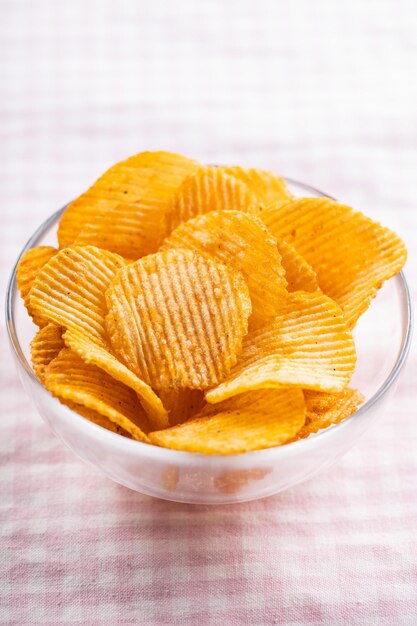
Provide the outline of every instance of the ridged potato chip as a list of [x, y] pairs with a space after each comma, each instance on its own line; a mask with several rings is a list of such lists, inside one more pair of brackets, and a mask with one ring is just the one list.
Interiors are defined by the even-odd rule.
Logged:
[[34, 312], [59, 325], [82, 331], [93, 340], [105, 343], [105, 327], [104, 323], [105, 301], [105, 292], [110, 282], [118, 270], [126, 265], [120, 256], [93, 246], [64, 248], [50, 260], [39, 273], [31, 289], [30, 304]]
[[39, 313], [35, 315], [30, 304], [30, 292], [34, 281], [42, 267], [57, 253], [56, 248], [49, 246], [40, 246], [26, 251], [19, 261], [16, 272], [17, 285], [21, 296], [24, 302], [26, 309], [33, 320], [39, 327], [43, 327], [48, 322]]
[[175, 229], [179, 224], [199, 215], [215, 210], [236, 210], [246, 212], [256, 212], [259, 206], [259, 202], [256, 196], [245, 183], [228, 174], [221, 168], [214, 166], [203, 166], [185, 180], [173, 196], [167, 213], [168, 233]]
[[288, 292], [301, 291], [313, 292], [319, 290], [319, 286], [316, 273], [311, 266], [294, 247], [283, 240], [280, 240], [277, 245], [283, 267], [285, 271], [285, 276], [287, 283]]
[[247, 329], [251, 306], [248, 289], [241, 275], [217, 263], [185, 250], [167, 250], [139, 260], [119, 271], [106, 293], [109, 312], [106, 321], [113, 348], [127, 367], [155, 389], [182, 388], [201, 389], [216, 384], [226, 376], [235, 362]]
[[221, 169], [228, 174], [237, 178], [246, 184], [256, 195], [262, 204], [266, 206], [276, 201], [285, 201], [293, 197], [288, 188], [286, 182], [283, 178], [272, 172], [256, 168], [245, 168], [238, 166], [224, 166]]
[[335, 300], [341, 307], [349, 327], [353, 328], [357, 320], [366, 310], [384, 281], [399, 273], [406, 260], [406, 250], [404, 244], [396, 234], [357, 211], [345, 205], [327, 198], [304, 198], [273, 206], [262, 212], [261, 217], [277, 239], [283, 239], [296, 248], [315, 270], [321, 290]]
[[45, 368], [52, 360], [56, 358], [65, 344], [62, 338], [62, 328], [53, 323], [47, 323], [47, 325], [41, 328], [31, 342], [31, 360], [33, 369], [38, 379], [43, 383], [44, 372]]
[[161, 428], [168, 425], [168, 416], [159, 398], [148, 385], [127, 369], [112, 353], [105, 327], [105, 316], [107, 312], [105, 297], [105, 292], [113, 278], [119, 269], [125, 267], [125, 261], [118, 255], [92, 246], [64, 248], [46, 264], [38, 275], [31, 290], [31, 305], [35, 313], [42, 315], [47, 319], [65, 328], [64, 342], [86, 362], [100, 367], [111, 376], [133, 388], [139, 396], [148, 414], [153, 426]]
[[66, 346], [83, 359], [85, 363], [97, 366], [113, 378], [129, 387], [135, 391], [144, 409], [153, 428], [164, 428], [168, 426], [168, 414], [161, 401], [161, 400], [151, 387], [132, 372], [122, 363], [118, 359], [112, 352], [110, 346], [92, 342], [84, 333], [73, 329], [69, 329], [64, 333], [63, 338]]
[[285, 273], [275, 239], [271, 236], [261, 220], [254, 215], [236, 211], [212, 211], [181, 224], [164, 242], [163, 249], [189, 249], [207, 258], [221, 262], [242, 274], [249, 289], [252, 305], [252, 320], [258, 323], [278, 313], [281, 306], [279, 301], [287, 296]]
[[205, 402], [204, 398], [204, 394], [203, 390], [183, 388], [181, 389], [172, 389], [160, 390], [159, 395], [164, 407], [167, 411], [169, 416], [169, 425], [172, 426], [177, 425], [186, 421], [192, 417], [201, 409]]
[[85, 363], [80, 357], [65, 347], [59, 354], [44, 370], [44, 385], [57, 398], [76, 403], [99, 413], [128, 432], [134, 439], [145, 442], [149, 441], [145, 433], [149, 430], [150, 426], [145, 413], [135, 393], [128, 387], [115, 380], [99, 368]]
[[302, 390], [293, 390], [263, 390], [250, 393], [234, 398], [214, 407], [209, 407], [189, 421], [177, 426], [161, 431], [149, 433], [150, 441], [157, 445], [174, 449], [207, 454], [234, 454], [281, 445], [292, 439], [305, 422], [305, 404]]
[[70, 204], [64, 213], [59, 224], [58, 239], [61, 247], [67, 247], [75, 242], [79, 245], [93, 245], [110, 250], [128, 258], [136, 259], [143, 255], [155, 252], [166, 235], [166, 213], [172, 195], [186, 177], [198, 169], [199, 165], [196, 161], [180, 155], [167, 152], [143, 152], [117, 163], [95, 182], [91, 188]]
[[[307, 411], [305, 424], [297, 434], [295, 440], [308, 437], [310, 434], [315, 433], [332, 425], [340, 422], [354, 413], [364, 401], [364, 397], [359, 391], [348, 388], [337, 394], [323, 394], [313, 392], [305, 393]], [[328, 395], [327, 399], [323, 396]]]
[[341, 391], [348, 383], [354, 370], [356, 359], [355, 348], [351, 332], [347, 328], [341, 310], [330, 298], [319, 293], [297, 292], [290, 294], [279, 315], [263, 326], [250, 332], [244, 340], [238, 362], [227, 379], [206, 393], [207, 402], [216, 403], [246, 391], [265, 388], [296, 387], [331, 392]]
[[96, 411], [87, 408], [82, 405], [73, 402], [60, 399], [60, 402], [72, 410], [93, 423], [105, 429], [130, 439], [133, 439], [132, 435], [118, 425]]

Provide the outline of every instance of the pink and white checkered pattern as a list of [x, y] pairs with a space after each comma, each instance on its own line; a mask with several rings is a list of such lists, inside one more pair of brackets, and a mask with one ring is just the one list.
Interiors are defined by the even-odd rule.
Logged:
[[[253, 0], [197, 2], [190, 0], [97, 1], [6, 0], [1, 4], [0, 97], [0, 260], [2, 297], [13, 261], [28, 236], [47, 215], [83, 190], [108, 164], [142, 149], [168, 148], [211, 162], [237, 162], [264, 165], [322, 188], [351, 204], [366, 208], [406, 237], [410, 250], [408, 277], [415, 284], [417, 277], [416, 173], [417, 169], [417, 74], [416, 5], [414, 0], [355, 0], [337, 3], [330, 0]], [[10, 625], [224, 625], [413, 625], [417, 623], [417, 442], [416, 397], [417, 361], [414, 353], [401, 380], [392, 414], [376, 425], [342, 461], [315, 480], [267, 500], [227, 507], [189, 506], [158, 501], [117, 486], [83, 464], [47, 430], [21, 388], [10, 361], [1, 324], [0, 515], [0, 623]]]

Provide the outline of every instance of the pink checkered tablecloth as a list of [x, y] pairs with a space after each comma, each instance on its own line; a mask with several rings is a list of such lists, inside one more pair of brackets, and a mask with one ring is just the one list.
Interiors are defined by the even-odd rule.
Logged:
[[[22, 244], [46, 216], [78, 194], [112, 162], [143, 149], [172, 149], [211, 162], [239, 162], [270, 167], [323, 189], [355, 206], [376, 209], [381, 220], [402, 234], [411, 250], [407, 273], [416, 296], [417, 264], [417, 6], [414, 0], [290, 1], [106, 1], [3, 0], [0, 4], [0, 178], [0, 262], [2, 299], [8, 274]], [[9, 355], [2, 320], [0, 371], [0, 623], [10, 625], [230, 625], [413, 625], [417, 623], [417, 363], [414, 351], [401, 379], [392, 412], [377, 423], [350, 453], [319, 477], [289, 491], [261, 501], [226, 507], [191, 506], [158, 501], [117, 486], [77, 459], [48, 431], [20, 386]]]

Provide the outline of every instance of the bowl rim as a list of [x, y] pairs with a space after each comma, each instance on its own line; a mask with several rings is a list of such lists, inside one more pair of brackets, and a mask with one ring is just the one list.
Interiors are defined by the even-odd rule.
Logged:
[[[402, 337], [401, 346], [396, 360], [389, 374], [383, 383], [374, 394], [361, 405], [357, 411], [340, 422], [318, 432], [314, 436], [292, 442], [286, 445], [227, 455], [216, 454], [212, 455], [171, 449], [153, 445], [123, 437], [91, 422], [87, 419], [63, 405], [48, 392], [36, 377], [22, 350], [16, 331], [14, 321], [14, 303], [18, 293], [16, 275], [17, 267], [21, 258], [26, 251], [37, 245], [39, 240], [47, 229], [60, 217], [68, 205], [68, 204], [51, 214], [32, 234], [22, 249], [14, 265], [7, 285], [5, 303], [5, 310], [6, 326], [10, 344], [18, 361], [32, 381], [39, 389], [43, 393], [54, 399], [61, 410], [79, 420], [80, 426], [100, 431], [102, 436], [109, 437], [120, 446], [128, 446], [132, 452], [134, 446], [138, 452], [146, 452], [147, 455], [166, 456], [170, 462], [181, 461], [189, 462], [198, 458], [212, 461], [213, 459], [220, 460], [224, 463], [234, 463], [241, 458], [246, 460], [253, 459], [259, 460], [259, 456], [263, 457], [282, 454], [301, 446], [308, 447], [315, 445], [318, 439], [322, 439], [335, 430], [343, 428], [347, 423], [358, 419], [382, 399], [396, 380], [406, 361], [410, 348], [413, 334], [414, 316], [410, 290], [404, 272], [400, 271], [392, 280], [399, 281], [402, 294], [405, 304], [403, 311], [406, 317], [405, 322], [406, 327]], [[317, 197], [335, 198], [313, 186], [285, 176], [287, 182]]]

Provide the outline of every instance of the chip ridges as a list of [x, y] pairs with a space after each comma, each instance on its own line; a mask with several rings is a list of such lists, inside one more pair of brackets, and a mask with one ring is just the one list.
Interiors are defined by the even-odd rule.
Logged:
[[105, 305], [105, 292], [111, 280], [119, 269], [125, 266], [124, 260], [120, 256], [93, 246], [75, 247], [63, 249], [50, 260], [39, 273], [31, 289], [30, 302], [34, 312], [59, 325], [84, 331], [91, 339], [103, 343], [105, 339], [104, 317]]
[[88, 338], [84, 333], [73, 329], [69, 329], [64, 333], [63, 338], [65, 345], [75, 353], [87, 364], [97, 366], [114, 379], [127, 386], [136, 392], [140, 402], [147, 414], [149, 422], [152, 428], [164, 428], [168, 426], [168, 414], [160, 399], [150, 386], [133, 373], [122, 363], [117, 358], [111, 351], [110, 346], [99, 343], [95, 343]]
[[305, 404], [302, 390], [276, 390], [266, 389], [235, 397], [213, 407], [208, 407], [189, 421], [162, 431], [149, 433], [150, 441], [157, 445], [174, 449], [207, 454], [234, 454], [281, 445], [292, 439], [305, 422]]
[[98, 367], [87, 364], [68, 348], [64, 348], [59, 354], [44, 370], [44, 385], [55, 396], [66, 401], [74, 402], [99, 413], [128, 432], [136, 440], [149, 442], [145, 432], [149, 430], [149, 423], [136, 395], [130, 388], [115, 380]]
[[406, 260], [406, 249], [402, 241], [395, 233], [348, 206], [327, 198], [303, 198], [270, 207], [260, 215], [277, 240], [283, 239], [295, 247], [316, 271], [320, 288], [341, 306], [349, 327], [353, 328], [357, 320], [366, 310], [385, 280], [389, 279], [401, 270]]
[[53, 359], [57, 357], [59, 353], [64, 346], [64, 342], [62, 338], [62, 328], [52, 323], [47, 323], [47, 325], [41, 328], [37, 333], [31, 342], [31, 360], [33, 369], [38, 379], [43, 383], [44, 372], [45, 368]]
[[185, 180], [173, 196], [167, 213], [168, 233], [175, 229], [178, 225], [196, 216], [214, 210], [237, 210], [247, 212], [256, 212], [259, 206], [259, 202], [254, 194], [244, 182], [226, 173], [222, 168], [214, 166], [203, 166]]
[[262, 327], [252, 330], [244, 340], [238, 362], [227, 379], [206, 393], [207, 402], [215, 403], [249, 390], [277, 387], [297, 387], [330, 392], [340, 392], [348, 383], [354, 370], [356, 359], [355, 348], [352, 335], [347, 327], [340, 309], [330, 298], [319, 293], [296, 292], [288, 295], [288, 301], [283, 305], [281, 313]]
[[158, 152], [142, 152], [114, 165], [83, 194], [68, 206], [61, 219], [58, 231], [58, 238], [61, 247], [69, 246], [75, 242], [81, 245], [91, 244], [106, 248], [123, 256], [136, 259], [143, 255], [156, 251], [166, 234], [166, 212], [172, 195], [185, 178], [200, 167], [196, 161], [174, 153], [160, 151]]
[[281, 257], [281, 262], [285, 272], [285, 276], [287, 283], [288, 292], [301, 291], [313, 292], [319, 290], [319, 286], [317, 276], [315, 272], [311, 266], [294, 247], [283, 240], [277, 242], [279, 253]]
[[256, 168], [246, 168], [238, 166], [223, 166], [221, 169], [228, 174], [237, 178], [246, 184], [256, 195], [262, 204], [266, 206], [275, 201], [286, 201], [292, 197], [286, 183], [285, 179], [272, 172]]
[[34, 312], [30, 304], [30, 295], [31, 289], [36, 278], [42, 268], [57, 252], [56, 248], [49, 246], [41, 246], [27, 250], [23, 255], [19, 261], [16, 271], [16, 277], [18, 289], [23, 300], [26, 308], [33, 320], [39, 327], [43, 327], [48, 322], [41, 315]]
[[106, 321], [113, 348], [126, 365], [146, 382], [156, 389], [186, 387], [200, 390], [224, 378], [236, 361], [243, 337], [247, 331], [247, 322], [251, 309], [250, 300], [247, 287], [241, 275], [189, 251], [168, 250], [144, 258], [126, 267], [117, 274], [106, 294], [109, 312]]
[[315, 433], [332, 425], [336, 424], [349, 417], [358, 409], [365, 399], [362, 393], [354, 389], [348, 388], [337, 394], [323, 394], [315, 392], [304, 392], [307, 410], [305, 423], [296, 436], [295, 440], [308, 437], [310, 434]]
[[251, 321], [258, 323], [276, 314], [280, 308], [280, 299], [285, 298], [287, 294], [285, 273], [277, 247], [277, 242], [257, 216], [237, 211], [213, 211], [186, 221], [174, 230], [164, 243], [163, 249], [189, 249], [209, 259], [221, 262], [242, 274], [249, 289], [252, 305]]

